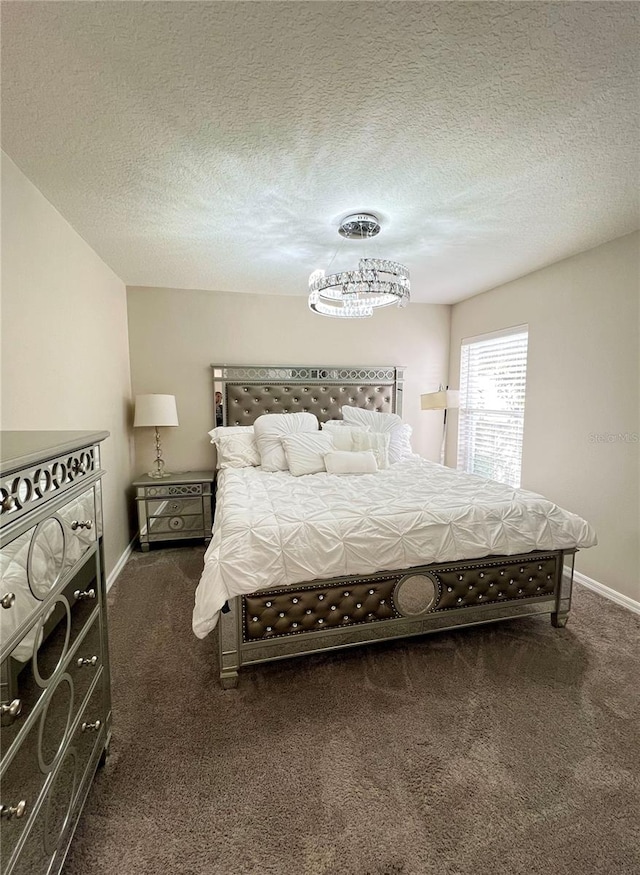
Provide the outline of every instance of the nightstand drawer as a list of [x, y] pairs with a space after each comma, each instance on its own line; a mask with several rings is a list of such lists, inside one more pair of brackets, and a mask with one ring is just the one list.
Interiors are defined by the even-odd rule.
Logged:
[[198, 515], [188, 516], [154, 517], [149, 518], [148, 535], [150, 539], [161, 536], [165, 537], [173, 535], [180, 535], [187, 538], [191, 532], [196, 537], [203, 534], [204, 524], [202, 513]]
[[147, 500], [147, 512], [150, 517], [183, 515], [202, 514], [202, 498], [172, 498], [157, 500]]

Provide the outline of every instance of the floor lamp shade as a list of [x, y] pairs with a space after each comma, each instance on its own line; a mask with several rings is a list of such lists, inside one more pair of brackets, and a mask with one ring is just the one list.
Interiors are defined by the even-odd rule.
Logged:
[[135, 410], [134, 427], [179, 426], [175, 395], [146, 394], [136, 396], [135, 403]]
[[436, 392], [421, 395], [421, 410], [445, 410], [459, 407], [459, 390], [442, 389]]

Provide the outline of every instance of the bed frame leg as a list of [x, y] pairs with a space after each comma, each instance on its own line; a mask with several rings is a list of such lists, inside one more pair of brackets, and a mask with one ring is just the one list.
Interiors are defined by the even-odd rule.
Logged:
[[223, 689], [233, 689], [237, 688], [239, 680], [239, 676], [237, 671], [232, 672], [220, 672], [220, 682]]
[[218, 632], [220, 676], [220, 683], [224, 689], [232, 689], [238, 686], [238, 671], [241, 665], [240, 642], [240, 623], [242, 614], [240, 600], [240, 596], [229, 600], [229, 611], [220, 615]]
[[[575, 555], [575, 551], [566, 551], [559, 557], [558, 580], [556, 590], [555, 610], [551, 613], [551, 619], [552, 625], [556, 628], [564, 628], [567, 623], [571, 607]], [[565, 560], [570, 563], [565, 567]]]

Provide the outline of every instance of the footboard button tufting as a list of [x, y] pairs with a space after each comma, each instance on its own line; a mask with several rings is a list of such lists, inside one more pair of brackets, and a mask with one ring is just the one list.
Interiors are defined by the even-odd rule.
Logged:
[[255, 616], [252, 618], [253, 622], [258, 622], [258, 617]]
[[344, 621], [348, 621], [349, 620], [349, 616], [348, 615], [344, 615], [343, 618]]
[[344, 597], [349, 597], [350, 593], [347, 591], [344, 592]]
[[318, 601], [319, 599], [320, 601], [324, 599], [324, 595], [322, 594], [321, 593], [318, 597]]
[[272, 602], [271, 601], [267, 601], [265, 604], [266, 607], [269, 608], [272, 606]]
[[356, 609], [357, 607], [358, 609], [362, 607], [362, 604], [361, 603], [357, 603], [356, 605]]
[[297, 604], [299, 600], [297, 599], [299, 598], [293, 598], [292, 601], [293, 604]]
[[272, 631], [272, 627], [271, 626], [267, 626], [266, 629], [267, 632], [271, 632]]
[[310, 609], [308, 609], [304, 612], [308, 615], [310, 615], [312, 612], [312, 610]]
[[319, 623], [317, 624], [323, 624], [324, 620], [321, 618], [319, 618], [317, 622]]
[[285, 616], [285, 612], [279, 612], [279, 616], [280, 618], [284, 618]]
[[369, 595], [373, 595], [374, 594], [374, 590], [372, 589], [371, 588], [368, 592]]
[[332, 611], [334, 611], [338, 608], [334, 605], [332, 605], [331, 608]]
[[453, 590], [453, 588], [451, 587], [449, 587], [447, 588], [448, 592], [452, 592]]
[[292, 628], [296, 628], [298, 627], [298, 623], [297, 622], [293, 622], [292, 624]]
[[463, 601], [462, 597], [458, 597], [457, 601], [459, 602], [457, 603], [461, 603]]

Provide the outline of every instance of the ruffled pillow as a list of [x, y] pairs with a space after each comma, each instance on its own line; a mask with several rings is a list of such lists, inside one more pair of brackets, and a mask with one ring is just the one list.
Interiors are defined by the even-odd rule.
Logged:
[[342, 414], [345, 421], [362, 426], [368, 426], [373, 433], [386, 433], [390, 435], [389, 452], [389, 462], [395, 463], [413, 455], [410, 440], [412, 431], [411, 426], [403, 422], [398, 414], [382, 413], [344, 405], [342, 409]]

